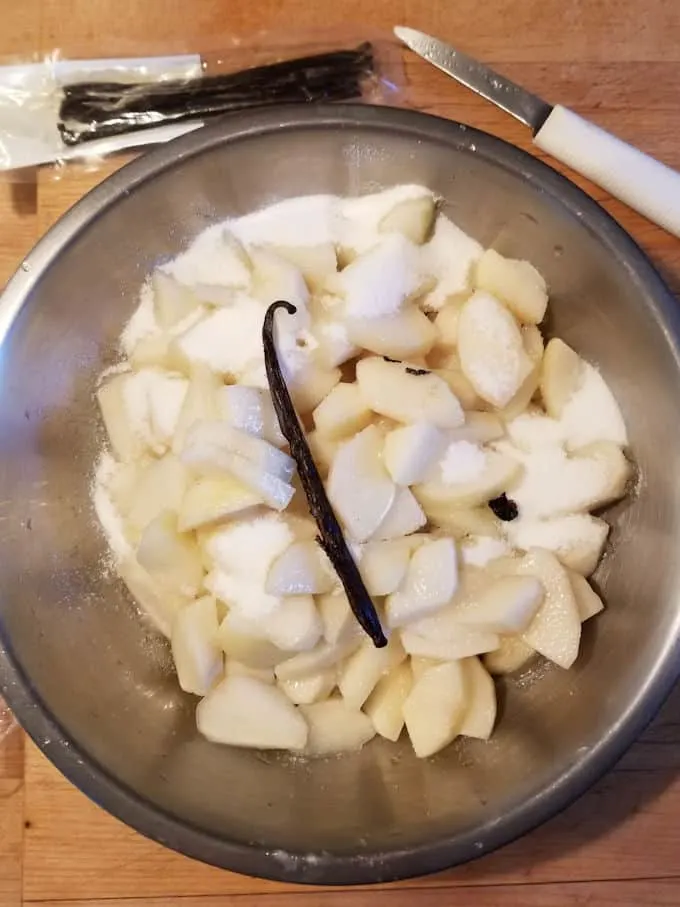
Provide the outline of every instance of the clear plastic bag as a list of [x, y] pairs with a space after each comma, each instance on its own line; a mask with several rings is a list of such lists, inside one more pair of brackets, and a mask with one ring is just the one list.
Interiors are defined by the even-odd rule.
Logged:
[[209, 118], [246, 108], [292, 102], [367, 101], [373, 103], [396, 104], [402, 103], [403, 77], [400, 52], [392, 38], [350, 29], [330, 35], [320, 32], [262, 33], [225, 42], [221, 49], [177, 56], [153, 55], [153, 48], [145, 47], [143, 57], [100, 60], [60, 60], [57, 51], [42, 62], [0, 66], [0, 170], [12, 170], [82, 157], [97, 158], [123, 149], [166, 141], [204, 124]]

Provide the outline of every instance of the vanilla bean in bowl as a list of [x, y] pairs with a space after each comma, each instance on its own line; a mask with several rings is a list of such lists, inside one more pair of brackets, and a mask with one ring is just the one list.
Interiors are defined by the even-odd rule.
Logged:
[[264, 319], [262, 334], [266, 372], [274, 406], [282, 433], [289, 443], [291, 455], [296, 463], [302, 486], [319, 531], [318, 541], [330, 560], [345, 590], [351, 608], [359, 624], [378, 648], [386, 646], [387, 641], [374, 605], [347, 544], [341, 527], [331, 505], [298, 418], [279, 363], [274, 336], [274, 317], [277, 309], [284, 309], [289, 315], [295, 315], [297, 307], [286, 301], [278, 301], [270, 304]]

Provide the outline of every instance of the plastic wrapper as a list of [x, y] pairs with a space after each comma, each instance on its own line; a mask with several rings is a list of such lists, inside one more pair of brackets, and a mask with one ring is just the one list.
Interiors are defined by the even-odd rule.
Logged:
[[163, 142], [199, 127], [212, 118], [245, 109], [284, 103], [350, 101], [397, 104], [403, 101], [403, 79], [400, 52], [392, 39], [369, 31], [347, 30], [331, 36], [319, 33], [260, 34], [228, 41], [222, 49], [170, 56], [145, 46], [144, 56], [93, 60], [63, 60], [55, 53], [41, 62], [0, 66], [0, 170], [10, 171], [83, 157], [94, 159], [121, 150]]

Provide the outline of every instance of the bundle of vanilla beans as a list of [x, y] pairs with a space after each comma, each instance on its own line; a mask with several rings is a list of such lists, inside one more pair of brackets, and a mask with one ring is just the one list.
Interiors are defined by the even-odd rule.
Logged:
[[60, 106], [58, 127], [64, 144], [71, 145], [183, 120], [197, 120], [234, 111], [283, 103], [340, 101], [361, 97], [366, 81], [375, 73], [373, 48], [369, 42], [354, 49], [327, 52], [256, 67], [234, 73], [152, 83], [83, 82], [64, 87]]

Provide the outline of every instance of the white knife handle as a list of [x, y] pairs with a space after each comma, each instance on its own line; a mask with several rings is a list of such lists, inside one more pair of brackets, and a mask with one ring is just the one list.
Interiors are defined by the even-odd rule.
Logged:
[[564, 107], [557, 105], [552, 111], [534, 139], [537, 146], [604, 188], [612, 195], [675, 235], [680, 237], [680, 174], [586, 120]]

